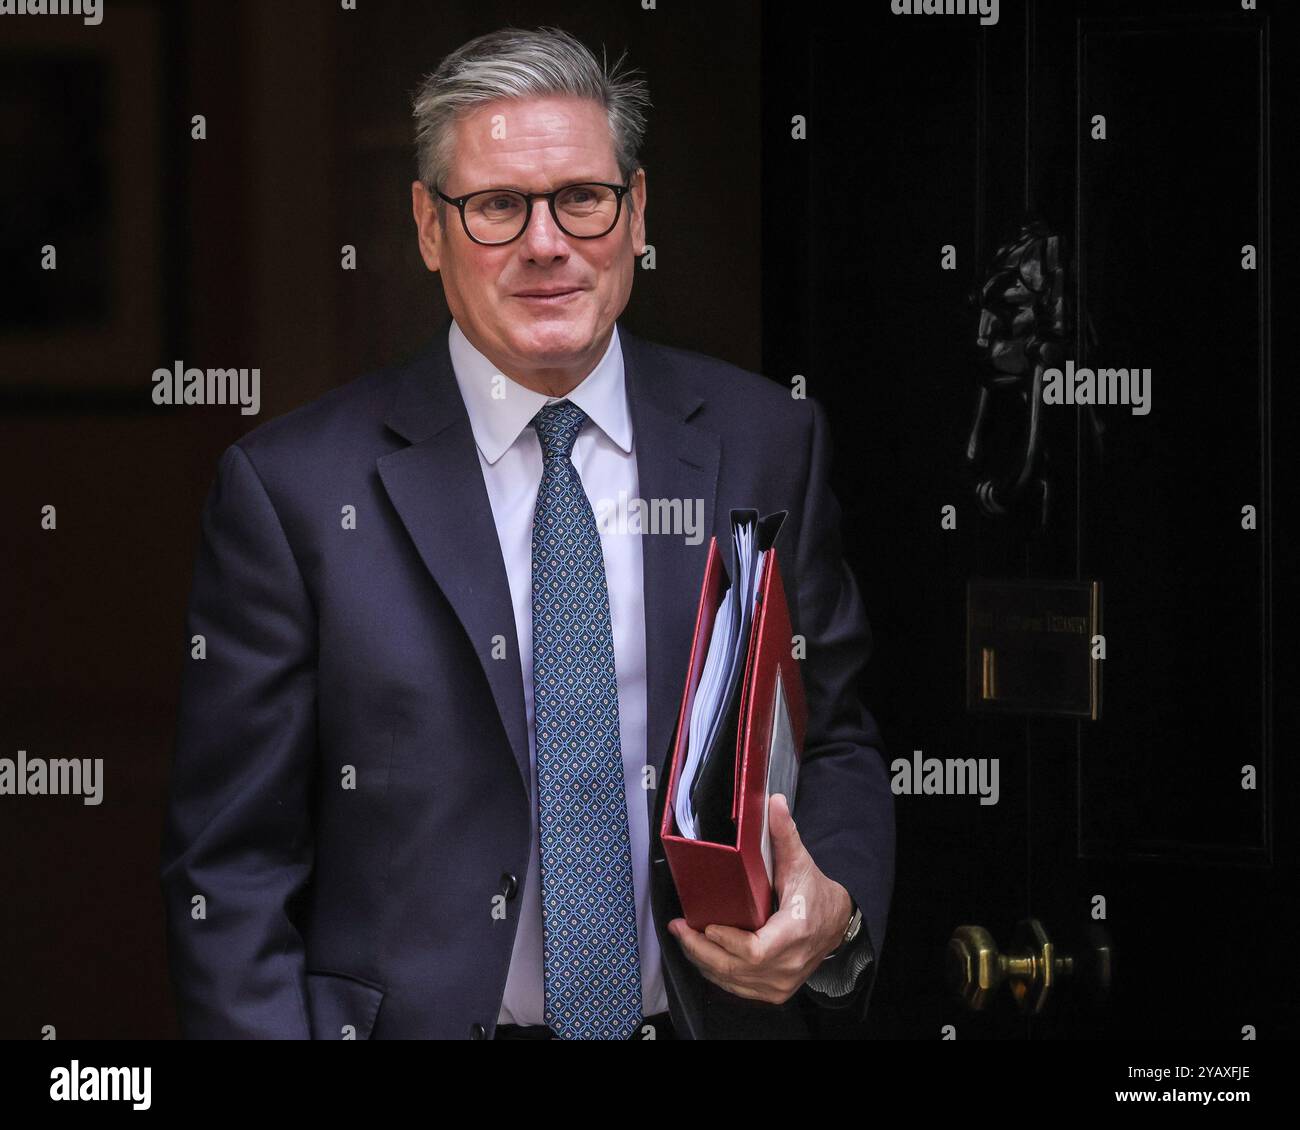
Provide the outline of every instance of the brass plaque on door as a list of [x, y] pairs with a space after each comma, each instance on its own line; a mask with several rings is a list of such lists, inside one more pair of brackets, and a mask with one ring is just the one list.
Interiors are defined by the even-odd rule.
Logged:
[[1101, 662], [1104, 657], [1104, 639], [1101, 634], [1101, 585], [1099, 581], [1023, 581], [972, 579], [967, 583], [967, 708], [974, 712], [1041, 714], [1099, 719], [1101, 706]]

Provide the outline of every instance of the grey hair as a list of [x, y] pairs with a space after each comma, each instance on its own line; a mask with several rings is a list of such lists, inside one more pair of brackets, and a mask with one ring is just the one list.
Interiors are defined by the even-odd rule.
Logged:
[[[601, 63], [581, 41], [557, 27], [541, 27], [533, 31], [509, 27], [474, 38], [444, 58], [436, 70], [425, 77], [412, 96], [418, 177], [428, 189], [443, 188], [454, 159], [455, 124], [471, 109], [496, 100], [569, 95], [593, 100], [605, 108], [621, 179], [625, 184], [640, 165], [639, 151], [645, 135], [647, 112], [651, 105], [646, 82], [624, 66], [626, 51], [610, 69], [606, 59]], [[433, 197], [441, 219], [444, 215], [444, 201]]]

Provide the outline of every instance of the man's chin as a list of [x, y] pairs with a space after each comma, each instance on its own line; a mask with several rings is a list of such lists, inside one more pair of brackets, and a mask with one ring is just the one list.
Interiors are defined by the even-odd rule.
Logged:
[[591, 331], [585, 323], [557, 322], [547, 325], [540, 325], [515, 335], [512, 340], [513, 352], [535, 362], [560, 366], [578, 361], [592, 345]]

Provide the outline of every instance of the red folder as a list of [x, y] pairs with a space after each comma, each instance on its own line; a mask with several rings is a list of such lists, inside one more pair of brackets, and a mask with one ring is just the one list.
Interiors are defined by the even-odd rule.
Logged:
[[697, 931], [712, 923], [757, 931], [772, 914], [773, 892], [762, 850], [768, 798], [768, 772], [778, 696], [783, 700], [796, 759], [801, 755], [808, 716], [798, 661], [792, 656], [792, 630], [775, 549], [769, 551], [760, 577], [743, 672], [735, 752], [735, 785], [732, 812], [735, 842], [717, 843], [680, 836], [675, 813], [676, 794], [687, 751], [690, 718], [716, 615], [728, 585], [716, 536], [711, 540], [697, 613], [688, 672], [678, 720], [660, 836], [686, 920]]

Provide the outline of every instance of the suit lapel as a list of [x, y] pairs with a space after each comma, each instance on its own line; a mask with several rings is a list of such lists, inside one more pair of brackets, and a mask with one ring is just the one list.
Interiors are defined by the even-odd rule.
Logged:
[[[422, 560], [461, 623], [486, 676], [526, 792], [531, 795], [531, 771], [522, 678], [509, 584], [469, 419], [452, 369], [445, 322], [428, 350], [401, 374], [386, 424], [410, 444], [378, 459], [378, 471], [384, 487]], [[654, 767], [656, 786], [661, 780], [676, 722], [714, 513], [720, 442], [715, 434], [688, 421], [704, 401], [685, 380], [672, 354], [632, 335], [620, 323], [619, 330], [637, 463], [639, 497], [645, 499], [702, 500], [702, 544], [688, 545], [683, 532], [642, 535], [647, 691], [647, 764]], [[492, 659], [492, 639], [499, 635], [516, 644], [503, 659]], [[655, 791], [646, 792], [652, 819]]]
[[[665, 784], [665, 766], [676, 723], [689, 658], [696, 611], [714, 517], [720, 446], [717, 434], [689, 421], [704, 400], [686, 381], [673, 355], [626, 332], [620, 325], [637, 463], [639, 497], [647, 502], [656, 499], [701, 500], [701, 544], [689, 545], [683, 533], [643, 534], [642, 540], [646, 647], [647, 710], [647, 766], [653, 766], [655, 786]], [[655, 791], [647, 791], [647, 802], [653, 823]]]
[[[450, 323], [445, 322], [428, 351], [403, 372], [386, 424], [411, 444], [378, 459], [379, 476], [418, 553], [460, 621], [487, 678], [500, 719], [516, 759], [526, 794], [531, 796], [531, 770], [522, 677], [509, 584], [469, 418], [454, 375], [447, 340]], [[492, 658], [493, 640], [498, 635], [508, 641], [505, 658]]]

